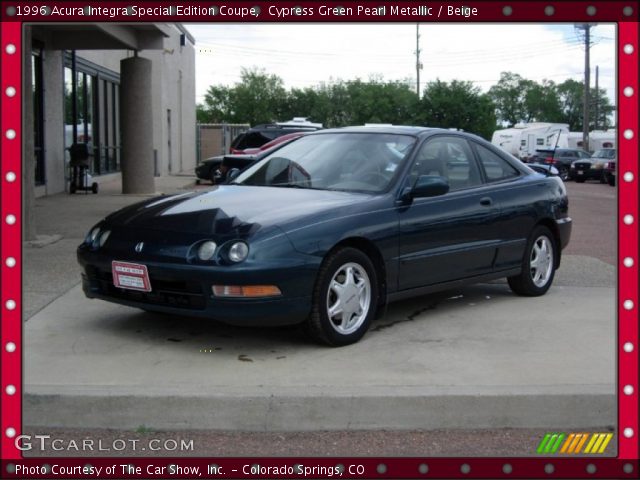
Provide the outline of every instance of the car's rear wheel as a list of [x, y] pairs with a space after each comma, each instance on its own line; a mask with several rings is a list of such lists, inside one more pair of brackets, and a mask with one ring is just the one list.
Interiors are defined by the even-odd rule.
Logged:
[[556, 242], [550, 230], [546, 227], [542, 226], [538, 226], [533, 231], [528, 241], [523, 259], [522, 268], [520, 275], [509, 277], [508, 280], [509, 285], [514, 293], [525, 296], [537, 296], [545, 294], [552, 284], [555, 273], [555, 260]]
[[349, 247], [337, 250], [325, 260], [321, 268], [314, 288], [312, 310], [306, 324], [307, 330], [314, 339], [332, 346], [342, 346], [354, 343], [363, 337], [376, 313], [378, 298], [377, 274], [369, 257], [359, 250]]
[[615, 176], [610, 174], [607, 179], [609, 185], [611, 186], [615, 186]]

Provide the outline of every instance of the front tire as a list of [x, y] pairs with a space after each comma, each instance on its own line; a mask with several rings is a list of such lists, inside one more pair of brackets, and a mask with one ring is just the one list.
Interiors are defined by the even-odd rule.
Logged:
[[359, 250], [350, 247], [337, 250], [324, 261], [317, 278], [313, 296], [312, 310], [306, 325], [308, 333], [317, 341], [333, 346], [343, 346], [355, 343], [363, 337], [376, 313], [379, 292], [376, 271], [369, 257]]
[[523, 259], [522, 268], [520, 275], [509, 277], [508, 282], [510, 287], [515, 294], [526, 296], [537, 296], [544, 295], [550, 287], [553, 281], [555, 275], [556, 243], [551, 231], [546, 227], [542, 226], [538, 226], [533, 231], [528, 241]]

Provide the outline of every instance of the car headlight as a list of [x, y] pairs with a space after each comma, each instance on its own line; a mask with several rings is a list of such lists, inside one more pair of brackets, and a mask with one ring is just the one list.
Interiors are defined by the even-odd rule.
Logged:
[[244, 261], [247, 257], [249, 252], [249, 248], [247, 244], [243, 241], [239, 241], [232, 244], [229, 250], [228, 254], [229, 260], [236, 263]]
[[87, 235], [85, 241], [86, 244], [90, 245], [94, 243], [100, 231], [100, 227], [97, 226], [90, 230], [90, 231]]
[[105, 230], [100, 234], [98, 242], [99, 242], [99, 246], [100, 248], [103, 247], [110, 235], [111, 231], [109, 230]]
[[214, 255], [217, 246], [215, 242], [211, 241], [204, 241], [200, 246], [197, 252], [198, 258], [202, 261], [206, 261], [211, 260]]

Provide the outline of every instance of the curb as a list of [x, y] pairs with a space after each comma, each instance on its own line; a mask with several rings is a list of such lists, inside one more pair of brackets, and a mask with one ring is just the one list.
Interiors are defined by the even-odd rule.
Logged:
[[425, 395], [388, 392], [384, 394], [363, 395], [342, 393], [335, 395], [245, 395], [231, 394], [179, 396], [58, 394], [24, 394], [23, 417], [25, 425], [41, 427], [98, 428], [134, 430], [142, 424], [157, 430], [199, 429], [249, 431], [394, 430], [420, 430], [470, 428], [583, 428], [591, 426], [615, 426], [617, 405], [615, 394], [607, 393], [481, 394], [441, 394]]

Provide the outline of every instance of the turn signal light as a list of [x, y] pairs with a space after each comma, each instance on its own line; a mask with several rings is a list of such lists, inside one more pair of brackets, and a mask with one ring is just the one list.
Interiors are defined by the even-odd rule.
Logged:
[[281, 291], [277, 286], [269, 285], [234, 286], [228, 286], [214, 285], [212, 288], [213, 295], [217, 297], [251, 298], [255, 298], [275, 296], [281, 296]]

